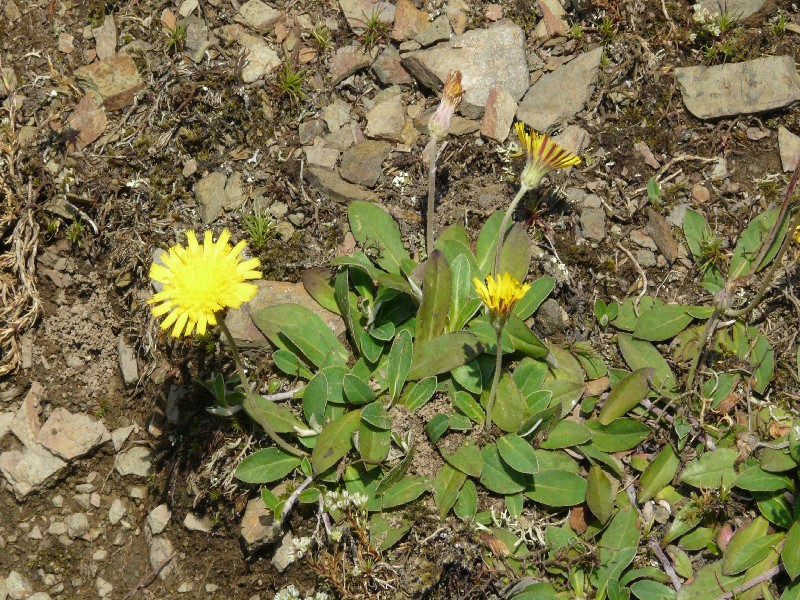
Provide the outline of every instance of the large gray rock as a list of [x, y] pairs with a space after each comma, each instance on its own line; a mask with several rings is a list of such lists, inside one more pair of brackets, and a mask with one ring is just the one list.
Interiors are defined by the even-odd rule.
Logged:
[[371, 188], [375, 186], [382, 170], [382, 165], [391, 153], [392, 145], [386, 142], [370, 140], [365, 140], [349, 148], [343, 155], [340, 170], [341, 176], [348, 181]]
[[359, 200], [377, 202], [379, 197], [374, 192], [364, 189], [357, 185], [345, 182], [335, 171], [319, 167], [310, 167], [304, 170], [304, 176], [308, 183], [331, 199], [338, 202], [347, 203], [352, 200]]
[[462, 84], [465, 91], [461, 106], [463, 116], [476, 119], [482, 117], [491, 87], [501, 84], [518, 101], [528, 88], [529, 76], [525, 48], [525, 38], [523, 30], [513, 22], [505, 20], [487, 29], [472, 30], [434, 47], [402, 55], [402, 66], [421, 83], [431, 89], [440, 90], [449, 72], [456, 69], [462, 71]]
[[603, 51], [602, 46], [582, 54], [550, 73], [544, 75], [529, 89], [519, 106], [516, 117], [538, 131], [546, 131], [554, 125], [565, 122], [583, 109], [593, 93]]
[[704, 8], [708, 10], [710, 14], [726, 14], [733, 19], [737, 21], [743, 21], [771, 6], [774, 6], [774, 0], [699, 0], [699, 4]]
[[32, 445], [20, 451], [11, 451], [0, 454], [0, 471], [9, 483], [17, 499], [22, 499], [30, 493], [39, 489], [65, 467], [68, 464], [39, 445]]
[[84, 414], [74, 414], [60, 407], [55, 409], [40, 430], [36, 440], [49, 451], [68, 461], [90, 453], [96, 447], [111, 440], [110, 433], [104, 425], [88, 415]]
[[699, 119], [710, 119], [741, 114], [753, 114], [783, 108], [800, 100], [800, 79], [791, 56], [761, 58], [736, 64], [715, 65], [710, 67], [700, 66], [675, 69], [675, 74], [682, 93], [684, 104], [690, 113]]

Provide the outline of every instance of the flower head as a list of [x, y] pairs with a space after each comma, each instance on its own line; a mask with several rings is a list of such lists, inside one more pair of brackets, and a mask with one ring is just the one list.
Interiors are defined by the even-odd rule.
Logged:
[[491, 315], [498, 324], [504, 322], [517, 302], [525, 295], [530, 288], [530, 284], [522, 284], [507, 272], [495, 277], [491, 275], [487, 276], [485, 284], [477, 278], [473, 278], [474, 287], [484, 303], [489, 309]]
[[461, 83], [462, 75], [460, 71], [451, 71], [448, 76], [443, 87], [442, 97], [436, 111], [429, 121], [428, 127], [430, 135], [435, 138], [440, 139], [444, 138], [447, 134], [450, 128], [452, 116], [459, 107], [464, 91]]
[[257, 257], [242, 261], [240, 254], [247, 244], [243, 241], [232, 247], [229, 243], [230, 233], [227, 229], [222, 232], [217, 241], [213, 241], [211, 231], [206, 231], [202, 246], [198, 242], [194, 231], [186, 231], [187, 246], [175, 245], [160, 257], [161, 264], [155, 262], [151, 265], [149, 273], [150, 278], [163, 284], [163, 289], [149, 300], [148, 304], [159, 304], [152, 307], [153, 316], [167, 315], [160, 327], [165, 330], [174, 324], [171, 336], [190, 335], [196, 329], [198, 335], [204, 334], [208, 324], [216, 325], [216, 313], [228, 307], [237, 308], [254, 297], [258, 289], [256, 285], [244, 281], [262, 278]]
[[796, 243], [800, 244], [800, 226], [797, 226], [793, 234], [793, 238]]
[[516, 156], [525, 155], [528, 159], [521, 175], [521, 184], [529, 189], [536, 188], [544, 176], [550, 171], [580, 164], [581, 158], [564, 149], [547, 134], [540, 134], [532, 130], [528, 133], [523, 122], [516, 122], [515, 126], [523, 151]]

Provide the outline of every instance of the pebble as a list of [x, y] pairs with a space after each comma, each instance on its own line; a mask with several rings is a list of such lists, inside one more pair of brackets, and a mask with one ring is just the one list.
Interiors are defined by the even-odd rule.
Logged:
[[381, 174], [383, 163], [390, 155], [392, 148], [390, 144], [382, 141], [365, 140], [349, 148], [342, 156], [340, 174], [345, 180], [370, 188], [375, 186]]
[[161, 504], [151, 511], [147, 516], [146, 525], [147, 531], [152, 535], [157, 535], [163, 532], [169, 522], [172, 514], [166, 504]]
[[247, 25], [258, 31], [264, 31], [274, 26], [280, 19], [283, 16], [281, 12], [271, 7], [259, 0], [249, 0], [240, 7], [239, 14]]
[[485, 113], [481, 122], [481, 135], [499, 142], [504, 142], [508, 137], [517, 109], [517, 103], [512, 94], [502, 85], [495, 85], [490, 88], [486, 103]]
[[67, 532], [70, 538], [74, 539], [82, 536], [89, 531], [89, 523], [86, 514], [82, 513], [74, 513], [66, 517], [66, 523], [68, 530]]
[[0, 454], [0, 471], [9, 483], [17, 499], [20, 500], [32, 492], [39, 489], [66, 467], [67, 463], [52, 454], [42, 447], [37, 445], [33, 445], [20, 451], [14, 450]]
[[293, 537], [291, 532], [287, 532], [283, 536], [270, 561], [273, 566], [280, 573], [284, 572], [293, 561], [294, 559], [293, 553], [294, 547]]
[[415, 40], [423, 47], [427, 47], [440, 42], [444, 42], [449, 40], [451, 33], [450, 23], [446, 15], [441, 15], [431, 22], [425, 24], [416, 35]]
[[9, 574], [5, 581], [5, 585], [9, 596], [12, 600], [18, 600], [30, 597], [34, 591], [31, 582], [20, 573], [12, 570]]
[[188, 593], [192, 591], [193, 589], [193, 583], [189, 582], [183, 582], [178, 586], [177, 591], [179, 593]]
[[132, 104], [136, 93], [145, 87], [145, 83], [140, 76], [133, 60], [128, 54], [121, 52], [106, 60], [102, 60], [80, 68], [75, 71], [75, 79], [84, 91], [95, 90], [103, 97], [105, 109], [110, 112], [118, 110]]
[[123, 518], [127, 511], [124, 501], [116, 497], [113, 501], [109, 509], [109, 521], [112, 525], [116, 525]]
[[276, 527], [274, 522], [272, 513], [265, 505], [261, 498], [254, 498], [248, 502], [241, 524], [240, 534], [245, 546], [246, 550], [251, 553], [266, 545], [274, 543], [278, 538], [280, 534], [280, 527]]
[[102, 97], [96, 92], [90, 90], [84, 96], [67, 119], [67, 126], [77, 134], [67, 140], [67, 148], [73, 152], [82, 150], [100, 137], [107, 127], [107, 119]]
[[98, 446], [111, 440], [110, 434], [104, 425], [87, 414], [74, 414], [60, 407], [55, 409], [42, 427], [37, 437], [37, 441], [50, 451], [64, 459], [70, 461], [90, 453]]
[[415, 38], [421, 29], [425, 27], [429, 21], [427, 12], [417, 9], [410, 0], [398, 0], [396, 7], [396, 11], [393, 29], [391, 35], [392, 39], [396, 41], [401, 42]]
[[365, 132], [369, 137], [375, 138], [386, 139], [394, 141], [402, 141], [402, 132], [405, 122], [405, 114], [401, 95], [394, 95], [378, 103], [366, 113], [367, 125]]
[[331, 79], [331, 85], [335, 86], [357, 72], [370, 66], [372, 62], [372, 57], [366, 53], [361, 45], [357, 44], [340, 47], [334, 52], [329, 64], [329, 75]]
[[794, 171], [800, 161], [800, 137], [792, 133], [782, 125], [778, 130], [778, 142], [781, 161], [784, 172]]
[[[171, 541], [164, 536], [158, 536], [153, 538], [150, 548], [149, 558], [151, 566], [155, 568], [162, 564], [173, 552], [173, 547]], [[159, 572], [158, 578], [162, 580], [166, 579], [175, 569], [175, 557]]]
[[150, 461], [151, 457], [151, 450], [145, 446], [132, 446], [132, 447], [118, 454], [115, 461], [115, 468], [121, 476], [132, 475], [143, 477], [148, 477], [152, 473]]
[[212, 523], [209, 517], [205, 516], [200, 518], [193, 513], [187, 513], [183, 523], [186, 528], [191, 531], [197, 531], [205, 533], [210, 533], [212, 529]]
[[128, 386], [134, 385], [138, 380], [138, 367], [134, 349], [126, 342], [123, 336], [119, 336], [117, 341], [118, 361], [124, 384]]
[[697, 183], [692, 188], [692, 197], [697, 203], [704, 204], [710, 200], [710, 191], [704, 185]]
[[129, 425], [131, 426], [117, 428], [111, 432], [111, 440], [116, 452], [119, 452], [124, 444], [136, 427], [136, 424]]
[[95, 584], [95, 589], [97, 593], [100, 598], [106, 598], [110, 597], [113, 590], [113, 585], [101, 577], [97, 577]]
[[583, 235], [586, 239], [594, 241], [601, 241], [605, 236], [605, 212], [600, 208], [586, 208], [581, 212], [580, 221]]
[[216, 584], [211, 583], [207, 583], [205, 586], [205, 591], [208, 593], [213, 593], [219, 590], [219, 586]]
[[535, 322], [537, 326], [541, 331], [544, 336], [548, 337], [562, 331], [568, 326], [569, 322], [568, 316], [557, 301], [551, 298], [542, 303], [536, 313]]
[[100, 549], [95, 551], [92, 555], [92, 560], [95, 562], [101, 562], [107, 559], [109, 554], [108, 550], [104, 549]]
[[91, 30], [96, 44], [95, 49], [97, 56], [101, 61], [112, 58], [116, 54], [117, 36], [117, 32], [114, 20], [113, 14], [106, 15], [102, 24], [98, 27]]

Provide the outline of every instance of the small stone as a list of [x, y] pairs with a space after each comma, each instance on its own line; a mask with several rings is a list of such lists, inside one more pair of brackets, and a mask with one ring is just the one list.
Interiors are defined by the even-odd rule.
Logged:
[[37, 592], [28, 597], [27, 596], [27, 600], [52, 600], [50, 595], [44, 592]]
[[66, 523], [61, 521], [55, 521], [49, 525], [48, 530], [48, 534], [56, 536], [66, 535], [68, 531], [68, 527]]
[[485, 112], [481, 124], [481, 134], [484, 136], [499, 142], [504, 142], [508, 137], [517, 109], [517, 104], [513, 96], [501, 85], [495, 85], [490, 88], [486, 103]]
[[151, 457], [151, 451], [148, 447], [142, 446], [132, 446], [132, 447], [118, 454], [115, 461], [115, 468], [121, 476], [133, 475], [143, 477], [148, 477], [152, 473], [150, 461]]
[[428, 25], [429, 20], [428, 15], [425, 11], [420, 10], [415, 7], [411, 0], [398, 0], [396, 7], [396, 11], [393, 29], [391, 35], [392, 39], [400, 42], [413, 39], [421, 29]]
[[104, 20], [100, 27], [93, 28], [92, 31], [96, 44], [95, 50], [98, 58], [102, 61], [111, 58], [116, 54], [117, 36], [117, 32], [113, 16], [114, 15], [110, 14], [105, 16]]
[[326, 106], [322, 110], [322, 118], [328, 126], [328, 130], [332, 132], [336, 131], [346, 124], [350, 122], [350, 117], [352, 108], [349, 103], [337, 97], [334, 101]]
[[191, 60], [196, 64], [202, 62], [207, 50], [211, 47], [215, 40], [210, 34], [205, 19], [195, 16], [190, 16], [182, 20], [182, 26], [185, 27], [185, 41], [184, 50]]
[[590, 139], [589, 133], [584, 129], [577, 125], [569, 125], [559, 134], [553, 138], [562, 148], [576, 155], [580, 155], [585, 149], [589, 147]]
[[192, 513], [187, 513], [183, 523], [186, 528], [191, 531], [197, 531], [205, 533], [210, 533], [213, 527], [210, 518], [206, 516], [202, 518], [199, 518]]
[[255, 30], [262, 32], [271, 28], [282, 18], [282, 13], [276, 9], [267, 5], [260, 0], [250, 0], [242, 5], [239, 10], [239, 14], [244, 22]]
[[97, 593], [100, 598], [106, 598], [110, 597], [113, 590], [113, 585], [101, 577], [97, 577], [95, 584], [95, 589]]
[[42, 398], [44, 397], [44, 389], [42, 385], [37, 382], [33, 382], [29, 390], [15, 414], [14, 418], [10, 426], [10, 430], [24, 446], [31, 446], [36, 444], [36, 438], [41, 428], [40, 418]]
[[294, 544], [291, 532], [287, 532], [282, 538], [279, 545], [275, 550], [272, 558], [271, 563], [279, 573], [283, 573], [294, 560], [293, 552], [294, 550]]
[[291, 239], [295, 233], [295, 229], [293, 225], [288, 221], [283, 221], [276, 224], [275, 230], [280, 239], [285, 242]]
[[363, 69], [369, 67], [372, 61], [371, 57], [366, 53], [360, 45], [351, 45], [338, 48], [334, 53], [329, 64], [329, 72], [332, 80], [331, 84], [335, 86], [348, 77]]
[[43, 539], [43, 535], [39, 526], [35, 525], [28, 534], [27, 538], [35, 540], [39, 540]]
[[97, 549], [92, 555], [92, 560], [95, 562], [100, 562], [104, 561], [108, 558], [109, 554], [108, 550], [104, 549]]
[[676, 261], [679, 255], [679, 245], [673, 234], [667, 221], [662, 215], [650, 207], [648, 210], [649, 220], [647, 228], [658, 249], [664, 257], [670, 264]]
[[380, 102], [367, 112], [366, 116], [367, 120], [366, 135], [373, 138], [387, 139], [394, 141], [401, 141], [401, 134], [405, 121], [405, 114], [401, 96], [395, 95]]
[[288, 218], [289, 222], [296, 227], [302, 227], [305, 220], [305, 215], [301, 212], [297, 212], [289, 215]]
[[[173, 556], [173, 547], [169, 539], [163, 536], [153, 538], [150, 548], [150, 552], [149, 556], [151, 565], [154, 569], [162, 565], [169, 557]], [[160, 570], [158, 577], [163, 580], [173, 573], [175, 569], [175, 559], [173, 559]]]
[[67, 532], [70, 538], [74, 539], [82, 536], [89, 531], [89, 523], [86, 514], [82, 513], [73, 513], [67, 517], [65, 521], [67, 525], [68, 530]]
[[246, 63], [242, 71], [242, 78], [245, 83], [252, 83], [262, 78], [276, 70], [282, 63], [282, 61], [277, 53], [264, 39], [260, 37], [243, 33], [239, 35], [238, 41], [247, 49]]
[[710, 191], [704, 185], [697, 183], [692, 188], [692, 196], [694, 200], [701, 204], [704, 204], [710, 200]]
[[121, 52], [112, 57], [80, 68], [75, 71], [76, 80], [85, 91], [96, 90], [103, 98], [106, 111], [113, 112], [133, 103], [135, 93], [145, 87], [145, 83], [140, 77], [134, 61], [128, 54]]
[[219, 587], [217, 584], [209, 583], [208, 582], [205, 586], [205, 591], [208, 593], [213, 593], [217, 591], [218, 591]]
[[242, 173], [234, 171], [228, 179], [225, 188], [225, 192], [222, 207], [227, 211], [239, 209], [243, 204], [246, 199], [246, 195]]
[[566, 11], [558, 0], [538, 0], [538, 4], [543, 14], [543, 19], [537, 27], [537, 37], [544, 38], [551, 38], [557, 36], [563, 36], [569, 33], [570, 29], [565, 19], [566, 15]]
[[657, 261], [655, 255], [652, 251], [645, 249], [638, 249], [635, 254], [637, 261], [642, 268], [648, 268], [657, 266]]
[[726, 178], [729, 173], [727, 163], [727, 159], [723, 157], [719, 157], [715, 163], [710, 175], [711, 181], [719, 181]]
[[34, 592], [33, 587], [30, 581], [17, 571], [12, 570], [5, 580], [5, 586], [9, 597], [13, 600], [19, 600], [30, 597]]
[[652, 250], [656, 250], [657, 246], [651, 237], [645, 233], [642, 229], [633, 229], [629, 234], [630, 239], [636, 244], [641, 247], [646, 248]]
[[580, 219], [583, 235], [586, 239], [594, 241], [600, 241], [604, 239], [605, 235], [605, 214], [603, 210], [599, 208], [585, 208], [581, 213]]
[[413, 79], [403, 67], [401, 63], [400, 54], [397, 48], [389, 43], [378, 56], [372, 65], [372, 70], [381, 82], [385, 85], [403, 85], [412, 83]]
[[439, 42], [449, 41], [451, 32], [449, 20], [446, 15], [441, 15], [433, 21], [424, 25], [414, 39], [423, 47], [427, 47]]
[[116, 452], [119, 452], [124, 444], [136, 427], [136, 425], [129, 425], [131, 426], [117, 428], [111, 432], [111, 440]]
[[55, 454], [68, 461], [88, 454], [98, 446], [110, 440], [110, 434], [104, 425], [88, 415], [82, 414], [74, 414], [60, 407], [53, 411], [48, 419], [42, 427], [37, 437], [37, 441], [43, 446]]
[[7, 0], [3, 7], [3, 11], [7, 19], [12, 23], [20, 19], [22, 15], [14, 0]]
[[119, 523], [122, 518], [123, 518], [127, 511], [124, 501], [116, 497], [113, 501], [109, 509], [109, 514], [108, 518], [111, 525], [115, 525]]
[[746, 135], [749, 140], [754, 141], [758, 141], [765, 138], [769, 136], [770, 134], [769, 130], [758, 128], [760, 127], [748, 127], [746, 130]]
[[161, 504], [154, 509], [147, 515], [146, 526], [151, 535], [157, 535], [163, 532], [169, 522], [172, 514], [166, 504]]
[[326, 148], [324, 142], [321, 138], [317, 138], [313, 146], [307, 146], [303, 148], [306, 155], [306, 160], [308, 165], [321, 167], [329, 169], [334, 169], [338, 161], [340, 152], [333, 148]]
[[193, 13], [199, 6], [199, 0], [184, 0], [181, 4], [178, 11], [182, 17], [187, 17]]
[[345, 181], [335, 171], [319, 167], [310, 167], [304, 170], [304, 175], [309, 184], [333, 200], [345, 204], [353, 200], [360, 200], [372, 202], [378, 202], [378, 197], [375, 193]]
[[251, 553], [266, 545], [274, 543], [280, 535], [280, 527], [274, 522], [272, 513], [265, 505], [261, 498], [254, 498], [248, 502], [241, 525], [241, 536], [247, 551]]
[[196, 159], [190, 159], [185, 162], [182, 172], [184, 177], [189, 177], [193, 175], [197, 171], [198, 167], [198, 163], [197, 163]]
[[394, 4], [386, 0], [339, 0], [339, 6], [347, 21], [352, 30], [363, 30], [367, 24], [367, 20], [376, 15], [378, 20], [390, 26], [394, 21], [396, 10]]
[[634, 143], [634, 148], [644, 159], [645, 163], [653, 169], [657, 169], [661, 167], [660, 163], [646, 143], [642, 141], [637, 141], [639, 142]]
[[123, 336], [119, 335], [117, 344], [118, 360], [123, 379], [125, 385], [130, 386], [135, 384], [138, 380], [138, 367], [134, 350], [125, 340]]
[[62, 508], [64, 504], [64, 500], [63, 496], [59, 495], [55, 495], [51, 500], [52, 504], [56, 507], [58, 508]]
[[90, 506], [90, 494], [78, 494], [73, 496], [73, 500], [81, 509], [88, 510]]
[[551, 298], [542, 303], [537, 311], [534, 321], [539, 330], [547, 337], [551, 336], [562, 331], [568, 326], [569, 322], [568, 316], [556, 300]]
[[11, 412], [2, 412], [0, 415], [0, 442], [3, 438], [11, 429], [11, 425], [14, 420], [15, 413]]
[[800, 137], [792, 133], [782, 125], [778, 130], [778, 143], [782, 166], [785, 172], [794, 171], [800, 161]]
[[305, 146], [313, 144], [317, 138], [321, 137], [324, 133], [324, 128], [325, 126], [323, 121], [319, 119], [311, 119], [300, 124], [298, 134], [300, 143]]
[[391, 153], [391, 145], [383, 141], [366, 140], [353, 146], [343, 154], [340, 169], [341, 176], [346, 180], [370, 188], [375, 186], [382, 170], [383, 163]]
[[178, 586], [177, 591], [179, 593], [188, 593], [192, 591], [193, 589], [193, 583], [189, 582], [183, 582]]
[[32, 445], [22, 451], [10, 451], [0, 454], [0, 471], [12, 487], [15, 496], [20, 500], [32, 492], [36, 491], [45, 485], [50, 479], [55, 477], [68, 464], [38, 445]]
[[74, 50], [74, 37], [66, 32], [61, 32], [59, 35], [58, 50], [63, 53], [68, 54], [72, 53]]
[[498, 21], [503, 18], [503, 6], [499, 4], [490, 4], [485, 7], [484, 16], [487, 20], [492, 21]]
[[225, 186], [227, 182], [227, 177], [224, 173], [218, 172], [212, 172], [204, 177], [194, 185], [194, 190], [195, 198], [199, 206], [200, 216], [204, 223], [209, 224], [216, 220], [222, 213], [223, 205], [225, 198]]

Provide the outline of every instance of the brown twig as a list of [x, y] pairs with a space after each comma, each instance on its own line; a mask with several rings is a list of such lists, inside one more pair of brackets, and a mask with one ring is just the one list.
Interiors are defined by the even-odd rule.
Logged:
[[651, 548], [669, 577], [676, 591], [680, 591], [682, 584], [669, 559], [663, 551], [658, 543], [655, 539], [651, 539], [648, 544], [650, 548]]
[[716, 600], [729, 600], [733, 598], [737, 595], [754, 587], [772, 578], [783, 570], [783, 564], [781, 563], [764, 572], [739, 586], [733, 590], [717, 597]]
[[152, 571], [140, 579], [133, 588], [128, 591], [122, 598], [122, 600], [128, 600], [134, 596], [140, 589], [146, 588], [149, 584], [153, 582], [158, 575], [174, 558], [178, 553], [174, 551], [169, 555], [163, 561], [154, 567]]

